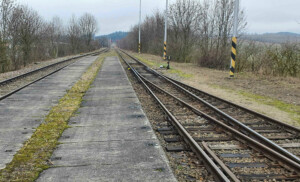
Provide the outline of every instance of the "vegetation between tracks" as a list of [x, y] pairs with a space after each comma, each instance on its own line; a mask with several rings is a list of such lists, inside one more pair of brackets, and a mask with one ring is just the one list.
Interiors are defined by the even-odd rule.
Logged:
[[50, 167], [51, 163], [50, 158], [57, 145], [59, 144], [58, 140], [63, 132], [64, 130], [68, 128], [68, 121], [77, 110], [80, 106], [83, 97], [86, 91], [89, 89], [90, 85], [94, 80], [100, 68], [105, 57], [111, 55], [111, 53], [104, 53], [93, 63], [75, 84], [70, 90], [68, 90], [64, 97], [60, 99], [58, 104], [52, 108], [42, 124], [38, 127], [32, 136], [17, 153], [12, 160], [6, 167], [0, 171], [0, 181], [34, 181], [39, 175], [42, 171]]

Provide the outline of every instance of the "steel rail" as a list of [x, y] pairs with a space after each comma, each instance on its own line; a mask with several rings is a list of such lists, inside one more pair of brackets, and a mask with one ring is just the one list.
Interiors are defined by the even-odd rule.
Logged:
[[22, 78], [35, 73], [49, 68], [60, 64], [65, 63], [74, 59], [82, 58], [83, 57], [96, 54], [101, 53], [107, 50], [108, 49], [105, 49], [98, 52], [99, 53], [95, 52], [86, 54], [77, 56], [55, 63], [39, 68], [28, 72], [20, 75], [18, 75], [14, 77], [6, 79], [7, 80], [0, 81], [0, 85], [4, 85], [9, 83], [10, 82], [11, 82], [20, 78]]
[[[67, 65], [66, 65], [48, 74], [33, 81], [32, 81], [29, 83], [6, 94], [0, 97], [0, 101], [6, 98], [23, 89], [43, 79], [63, 69], [72, 64], [74, 63], [72, 63]], [[91, 55], [97, 55], [108, 51], [108, 49], [104, 49], [106, 50], [102, 50], [96, 53], [91, 53], [84, 55], [82, 55], [76, 58], [72, 58], [64, 61], [69, 61], [73, 59], [76, 59]], [[16, 79], [18, 79], [22, 77], [24, 77], [28, 75], [26, 72], [25, 74], [17, 76], [13, 78], [10, 78], [13, 80], [8, 79], [8, 82], [10, 82]], [[54, 66], [57, 64], [55, 62], [55, 65], [54, 64], [46, 66], [46, 67], [50, 66]], [[38, 71], [41, 71], [41, 69], [39, 70], [32, 70], [36, 72]], [[58, 62], [61, 63], [63, 62]]]
[[199, 159], [205, 163], [209, 170], [214, 176], [215, 180], [221, 182], [228, 182], [230, 181], [225, 175], [212, 160], [206, 153], [192, 137], [179, 122], [167, 109], [164, 105], [147, 85], [140, 76], [141, 76], [122, 56], [118, 51], [119, 55], [124, 62], [125, 62], [136, 77], [142, 84], [150, 95], [153, 97], [160, 106], [164, 112], [169, 118], [172, 125], [177, 129], [179, 133], [183, 138], [184, 140], [191, 148], [196, 154]]
[[249, 109], [240, 105], [234, 103], [221, 98], [208, 93], [191, 86], [190, 86], [186, 84], [171, 78], [167, 76], [164, 76], [171, 80], [184, 87], [186, 87], [192, 90], [195, 90], [196, 92], [200, 92], [200, 93], [208, 96], [221, 101], [227, 104], [231, 105], [247, 112], [253, 114], [267, 120], [270, 120], [266, 122], [270, 122], [270, 121], [283, 127], [287, 130], [293, 131], [294, 132], [299, 135], [300, 133], [300, 128], [290, 125], [275, 119], [257, 112]]
[[[153, 88], [164, 94], [165, 94], [171, 97], [176, 100], [190, 109], [196, 114], [205, 118], [210, 121], [211, 121], [220, 126], [221, 129], [225, 130], [234, 135], [237, 140], [242, 140], [247, 142], [247, 146], [248, 145], [252, 146], [250, 147], [257, 150], [266, 156], [270, 156], [274, 161], [278, 160], [284, 165], [282, 166], [287, 166], [293, 169], [298, 173], [300, 173], [300, 164], [289, 158], [270, 148], [262, 144], [246, 135], [235, 129], [212, 117], [197, 109], [184, 101], [169, 93], [153, 83], [142, 76], [140, 77]], [[265, 155], [266, 152], [269, 155]]]
[[263, 136], [257, 132], [231, 116], [217, 108], [211, 104], [201, 98], [200, 98], [193, 93], [184, 88], [173, 81], [169, 79], [160, 73], [150, 68], [145, 64], [140, 61], [127, 53], [126, 52], [121, 50], [121, 51], [134, 60], [145, 66], [148, 70], [157, 75], [161, 77], [181, 90], [185, 93], [191, 96], [197, 100], [204, 104], [213, 110], [227, 119], [227, 123], [229, 120], [231, 124], [234, 124], [240, 128], [242, 128], [244, 133], [248, 135], [251, 134], [252, 137], [270, 147], [278, 151], [278, 152], [300, 164], [300, 159], [295, 155], [291, 153], [282, 147], [273, 142], [267, 138]]

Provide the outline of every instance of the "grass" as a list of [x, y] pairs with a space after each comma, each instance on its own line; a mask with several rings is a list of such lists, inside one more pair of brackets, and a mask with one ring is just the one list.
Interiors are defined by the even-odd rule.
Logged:
[[243, 91], [238, 91], [239, 94], [246, 97], [251, 99], [259, 103], [260, 103], [276, 107], [277, 108], [282, 111], [287, 112], [291, 117], [291, 118], [299, 123], [300, 123], [300, 106], [286, 103], [276, 99], [270, 98], [272, 97], [263, 96], [247, 92]]
[[188, 74], [179, 70], [171, 68], [172, 69], [168, 70], [168, 73], [175, 74], [179, 76], [179, 77], [186, 78], [191, 78], [194, 76], [192, 74]]
[[[153, 61], [146, 59], [139, 55], [135, 54], [134, 54], [136, 58], [137, 58], [144, 63], [150, 67], [154, 67], [158, 68], [162, 65], [165, 69], [167, 67], [167, 63], [163, 62]], [[180, 70], [172, 68], [172, 65], [171, 67], [168, 71], [168, 73], [175, 74], [180, 77], [183, 78], [190, 78], [194, 76], [191, 74], [186, 73]]]
[[38, 178], [39, 174], [44, 170], [49, 168], [51, 165], [50, 158], [57, 145], [59, 144], [58, 140], [62, 134], [64, 130], [68, 128], [68, 122], [70, 118], [74, 115], [79, 107], [83, 97], [85, 93], [89, 88], [90, 85], [94, 80], [100, 68], [105, 57], [108, 56], [115, 55], [112, 53], [107, 53], [99, 56], [99, 57], [87, 70], [81, 77], [65, 95], [61, 98], [56, 106], [52, 107], [49, 113], [46, 117], [44, 121], [36, 130], [29, 140], [27, 140], [21, 149], [17, 153], [9, 164], [4, 169], [0, 170], [0, 181], [33, 181]]
[[[150, 61], [146, 59], [141, 56], [139, 56], [135, 54], [135, 57], [141, 61], [143, 62], [150, 67], [160, 67], [160, 65], [163, 65], [161, 64], [157, 62]], [[168, 65], [164, 65], [162, 66], [166, 67]]]
[[264, 96], [256, 94], [251, 93], [243, 90], [239, 90], [237, 91], [227, 87], [213, 84], [210, 84], [210, 86], [214, 88], [226, 90], [230, 92], [235, 92], [244, 97], [250, 100], [254, 101], [258, 103], [267, 105], [272, 106], [276, 108], [289, 114], [292, 119], [296, 121], [300, 124], [300, 106], [286, 103], [277, 99], [272, 98], [267, 96]]

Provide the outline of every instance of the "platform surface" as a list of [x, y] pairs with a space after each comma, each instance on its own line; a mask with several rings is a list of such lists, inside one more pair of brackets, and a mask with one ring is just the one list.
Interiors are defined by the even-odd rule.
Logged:
[[76, 62], [57, 72], [25, 88], [3, 100], [0, 103], [0, 169], [5, 168], [6, 164], [10, 162], [15, 154], [32, 135], [36, 128], [43, 122], [45, 117], [49, 112], [52, 106], [58, 103], [59, 99], [63, 97], [66, 93], [66, 90], [70, 89], [81, 76], [88, 67], [96, 60], [97, 56], [90, 56], [81, 58]]
[[176, 181], [169, 166], [164, 153], [151, 127], [149, 122], [142, 109], [139, 101], [118, 58], [116, 57], [108, 57], [105, 60], [94, 82], [84, 97], [81, 107], [78, 111], [76, 116], [71, 119], [69, 123], [71, 127], [64, 132], [60, 140], [61, 143], [55, 151], [51, 159], [54, 166], [43, 172], [37, 181], [141, 181]]

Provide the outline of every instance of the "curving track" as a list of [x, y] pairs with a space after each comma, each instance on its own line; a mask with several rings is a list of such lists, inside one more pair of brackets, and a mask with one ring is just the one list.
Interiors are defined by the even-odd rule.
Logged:
[[120, 56], [126, 63], [151, 95], [155, 98], [168, 117], [172, 125], [161, 128], [160, 131], [166, 133], [165, 140], [174, 146], [178, 142], [182, 140], [188, 144], [189, 148], [183, 148], [180, 150], [185, 150], [192, 149], [197, 155], [200, 160], [204, 162], [217, 181], [253, 181], [269, 179], [270, 180], [279, 180], [294, 181], [300, 178], [300, 164], [298, 156], [300, 154], [299, 137], [299, 129], [264, 116], [226, 101], [210, 95], [184, 84], [169, 78], [149, 68], [144, 64], [128, 54], [123, 52]]

